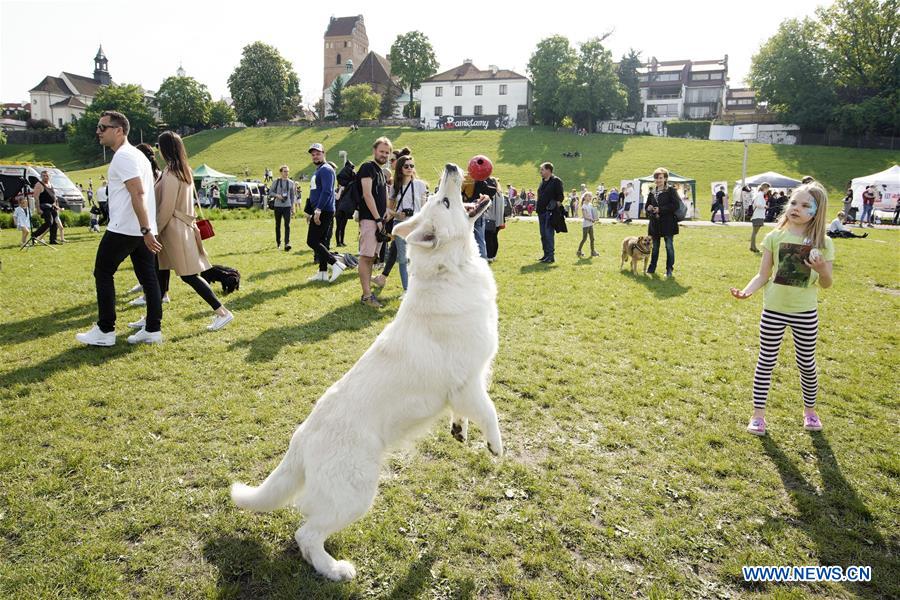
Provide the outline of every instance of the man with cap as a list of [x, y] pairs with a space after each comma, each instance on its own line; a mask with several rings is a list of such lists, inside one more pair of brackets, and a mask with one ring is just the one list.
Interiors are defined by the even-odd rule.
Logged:
[[[335, 210], [335, 171], [326, 161], [325, 147], [320, 143], [313, 143], [308, 150], [316, 169], [310, 180], [310, 189], [309, 204], [313, 212], [310, 216], [307, 238], [307, 244], [314, 252], [318, 267], [318, 272], [308, 280], [312, 281], [334, 281], [344, 269], [343, 265], [334, 259], [330, 253], [329, 247]], [[328, 263], [333, 263], [332, 274], [330, 280], [327, 271]]]

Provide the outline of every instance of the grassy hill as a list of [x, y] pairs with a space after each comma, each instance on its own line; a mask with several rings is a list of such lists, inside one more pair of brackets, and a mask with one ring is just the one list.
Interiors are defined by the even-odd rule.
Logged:
[[[543, 128], [519, 128], [503, 131], [425, 131], [401, 128], [374, 128], [350, 132], [344, 128], [271, 128], [207, 130], [185, 139], [193, 166], [206, 163], [220, 171], [260, 178], [265, 168], [287, 163], [294, 174], [299, 170], [308, 175], [312, 169], [306, 150], [311, 142], [319, 141], [325, 145], [331, 160], [338, 162], [337, 150], [346, 150], [351, 160], [357, 164], [370, 155], [372, 140], [385, 134], [398, 146], [409, 146], [414, 152], [420, 176], [434, 183], [443, 164], [449, 161], [463, 164], [479, 152], [488, 156], [495, 162], [495, 173], [505, 183], [511, 183], [517, 187], [536, 188], [539, 182], [538, 165], [544, 161], [552, 161], [568, 190], [584, 183], [593, 188], [602, 181], [607, 187], [618, 186], [621, 179], [647, 175], [660, 165], [676, 173], [697, 179], [698, 199], [706, 199], [711, 181], [732, 180], [740, 178], [743, 148], [740, 143], [599, 134], [582, 137]], [[884, 169], [900, 161], [900, 151], [756, 144], [750, 147], [748, 175], [771, 170], [799, 178], [808, 174], [825, 183], [832, 194], [842, 193], [848, 179]], [[51, 160], [69, 172], [74, 181], [84, 183], [106, 172], [106, 166], [80, 170], [64, 145], [24, 146], [0, 146], [0, 158], [24, 160]], [[576, 151], [583, 155], [579, 158], [564, 158], [562, 153]]]

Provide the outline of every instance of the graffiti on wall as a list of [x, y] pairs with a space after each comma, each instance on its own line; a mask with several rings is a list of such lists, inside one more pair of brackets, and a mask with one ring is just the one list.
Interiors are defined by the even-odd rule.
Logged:
[[658, 121], [599, 121], [597, 131], [600, 133], [621, 134], [625, 135], [648, 134], [661, 137], [666, 136], [665, 123]]

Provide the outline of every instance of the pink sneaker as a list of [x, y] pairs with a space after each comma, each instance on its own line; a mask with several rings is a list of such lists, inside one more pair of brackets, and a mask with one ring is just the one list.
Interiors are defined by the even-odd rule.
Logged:
[[766, 422], [764, 418], [758, 417], [751, 417], [751, 418], [747, 427], [747, 431], [751, 434], [758, 436], [762, 436], [766, 434]]
[[824, 428], [818, 416], [814, 414], [804, 414], [804, 429], [808, 431], [820, 431]]

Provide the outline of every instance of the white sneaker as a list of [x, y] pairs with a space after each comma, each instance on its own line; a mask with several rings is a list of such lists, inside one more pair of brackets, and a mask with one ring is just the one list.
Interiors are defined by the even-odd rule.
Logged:
[[113, 346], [116, 342], [115, 331], [105, 333], [100, 330], [99, 326], [95, 324], [92, 329], [87, 332], [75, 334], [76, 340], [83, 344], [98, 346]]
[[143, 288], [141, 284], [138, 284], [131, 288], [128, 293], [131, 294], [141, 292], [143, 291]]
[[340, 261], [336, 261], [332, 266], [332, 272], [330, 277], [329, 282], [334, 282], [341, 274], [346, 268], [346, 265]]
[[161, 299], [162, 303], [170, 303], [170, 299], [167, 293]]
[[146, 315], [145, 317], [141, 317], [138, 321], [128, 323], [128, 326], [133, 329], [140, 329], [144, 328], [146, 319]]
[[161, 331], [149, 333], [142, 327], [138, 332], [132, 335], [128, 336], [127, 341], [131, 344], [145, 343], [152, 344], [158, 344], [163, 342]]
[[405, 290], [400, 294], [399, 299], [401, 301], [406, 297], [407, 293], [407, 291]]
[[136, 298], [128, 303], [131, 306], [144, 306], [146, 305], [146, 301], [144, 296], [139, 296], [141, 297]]
[[327, 272], [317, 271], [315, 275], [306, 280], [310, 282], [321, 281], [327, 281]]
[[212, 324], [208, 325], [207, 328], [210, 331], [216, 331], [225, 327], [229, 323], [233, 320], [234, 316], [229, 310], [224, 316], [219, 315], [215, 315]]

